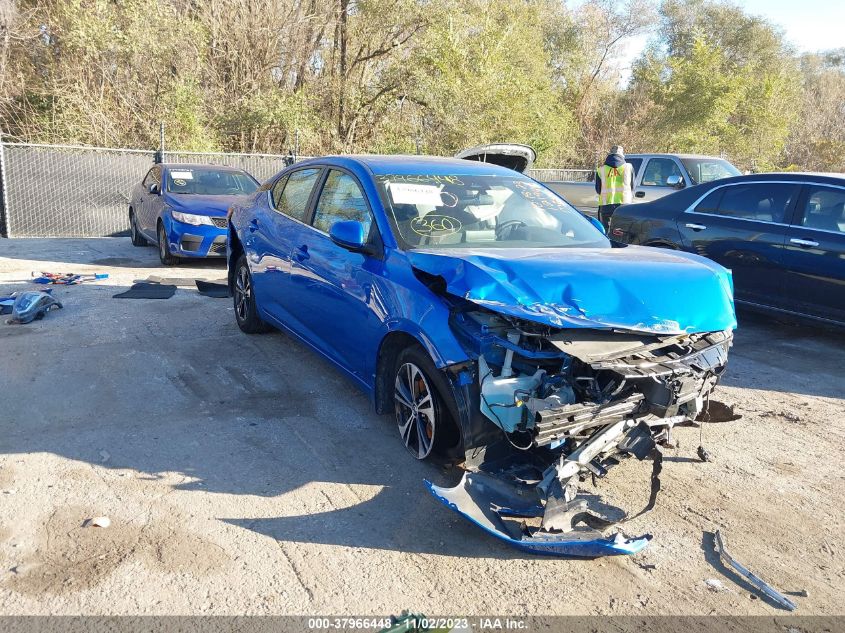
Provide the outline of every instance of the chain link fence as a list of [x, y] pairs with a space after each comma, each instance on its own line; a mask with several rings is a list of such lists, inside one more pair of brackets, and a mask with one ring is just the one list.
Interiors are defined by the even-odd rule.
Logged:
[[153, 163], [154, 155], [152, 151], [71, 146], [52, 146], [3, 143], [3, 165], [5, 235], [9, 237], [82, 237], [123, 235], [128, 229], [128, 201], [131, 188], [140, 182]]
[[[128, 205], [132, 188], [140, 183], [155, 161], [157, 153], [151, 150], [103, 148], [85, 146], [8, 143], [0, 142], [0, 235], [7, 237], [96, 237], [128, 235]], [[163, 162], [225, 165], [245, 170], [262, 182], [282, 170], [294, 157], [290, 154], [255, 154], [164, 151]], [[533, 169], [527, 174], [540, 181], [589, 181], [592, 175], [591, 170], [560, 169]], [[299, 161], [310, 157], [298, 156]]]
[[[9, 237], [95, 237], [128, 235], [128, 207], [131, 189], [142, 180], [155, 161], [156, 151], [149, 150], [102, 148], [85, 146], [2, 143], [0, 147], [0, 164], [2, 192], [2, 207], [0, 211], [0, 234]], [[283, 169], [292, 156], [267, 154], [164, 152], [163, 162], [226, 165], [244, 169], [261, 182]]]

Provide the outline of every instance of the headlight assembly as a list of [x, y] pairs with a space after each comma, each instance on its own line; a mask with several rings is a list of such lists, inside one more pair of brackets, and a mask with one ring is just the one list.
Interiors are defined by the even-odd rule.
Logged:
[[186, 213], [175, 211], [171, 211], [172, 217], [179, 222], [197, 226], [202, 225], [213, 225], [213, 224], [209, 216]]

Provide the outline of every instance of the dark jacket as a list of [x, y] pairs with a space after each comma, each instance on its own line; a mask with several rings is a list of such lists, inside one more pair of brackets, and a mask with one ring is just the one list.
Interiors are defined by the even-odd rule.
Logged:
[[[618, 154], [609, 154], [606, 158], [604, 165], [607, 165], [611, 167], [619, 167], [625, 164], [625, 159], [622, 155]], [[596, 173], [595, 184], [595, 190], [597, 194], [601, 194], [601, 180]]]

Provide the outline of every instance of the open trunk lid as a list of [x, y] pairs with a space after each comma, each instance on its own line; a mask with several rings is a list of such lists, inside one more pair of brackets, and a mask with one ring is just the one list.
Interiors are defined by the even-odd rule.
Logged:
[[530, 146], [510, 143], [496, 143], [477, 146], [463, 150], [454, 156], [457, 158], [489, 163], [509, 168], [522, 174], [530, 168], [536, 159], [536, 152]]

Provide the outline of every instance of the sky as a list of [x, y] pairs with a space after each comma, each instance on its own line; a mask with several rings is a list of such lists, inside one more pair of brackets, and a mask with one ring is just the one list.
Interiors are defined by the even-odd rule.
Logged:
[[[784, 30], [787, 41], [791, 43], [799, 53], [817, 51], [845, 47], [845, 0], [734, 0], [748, 13], [762, 16]], [[639, 55], [648, 41], [648, 36], [640, 36], [625, 42], [625, 50], [620, 52], [620, 60], [625, 67], [622, 78], [625, 82], [630, 74], [630, 65]]]

